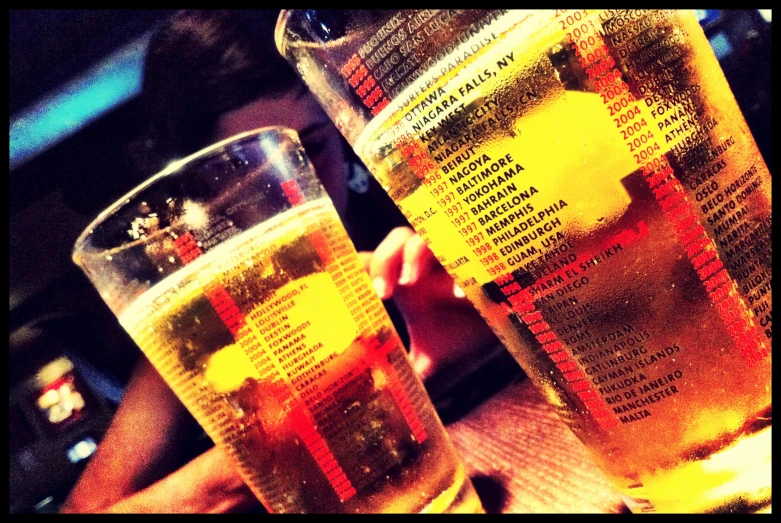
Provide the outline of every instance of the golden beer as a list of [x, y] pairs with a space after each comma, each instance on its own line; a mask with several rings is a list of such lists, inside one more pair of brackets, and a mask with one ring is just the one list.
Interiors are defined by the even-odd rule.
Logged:
[[[332, 204], [315, 177], [299, 143], [287, 130], [271, 130], [229, 140], [188, 161], [194, 166], [152, 180], [107, 215], [98, 219], [81, 241], [75, 257], [86, 269], [121, 323], [215, 444], [228, 450], [248, 486], [269, 511], [277, 513], [482, 512], [481, 504], [380, 300]], [[129, 234], [130, 240], [110, 250], [103, 246]], [[158, 272], [162, 275], [150, 285], [147, 279]]]
[[[633, 511], [692, 512], [757, 510], [770, 503], [771, 373], [771, 178], [694, 14], [675, 11], [459, 11], [398, 13], [361, 34], [363, 45], [354, 44], [357, 31], [321, 45], [287, 36], [282, 53], [295, 63], [360, 156], [516, 359], [614, 482]], [[313, 64], [328, 60], [348, 64], [341, 70], [351, 87], [355, 75], [371, 79], [383, 90], [369, 116], [318, 92]]]

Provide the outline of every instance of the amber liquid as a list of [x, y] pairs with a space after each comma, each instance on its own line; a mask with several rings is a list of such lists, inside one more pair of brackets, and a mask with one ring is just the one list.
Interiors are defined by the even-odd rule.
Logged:
[[771, 367], [771, 219], [770, 176], [694, 15], [675, 12], [621, 12], [549, 11], [506, 29], [489, 27], [473, 41], [492, 39], [490, 45], [459, 47], [428, 76], [411, 85], [372, 120], [353, 147], [516, 359], [622, 492], [633, 511], [691, 512], [754, 511], [770, 503]]
[[329, 199], [302, 204], [215, 247], [145, 293], [119, 317], [122, 324], [214, 442], [229, 449], [244, 479], [269, 511], [286, 513], [479, 512], [483, 510], [463, 467], [422, 386], [410, 367], [403, 347], [353, 248]]

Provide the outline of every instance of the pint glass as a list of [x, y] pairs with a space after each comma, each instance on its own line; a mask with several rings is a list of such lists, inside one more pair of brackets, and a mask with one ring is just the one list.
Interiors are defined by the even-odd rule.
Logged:
[[449, 438], [407, 358], [406, 352], [331, 202], [315, 174], [294, 131], [266, 127], [222, 141], [168, 167], [103, 212], [78, 239], [73, 256], [130, 335], [217, 446], [226, 448], [247, 484], [270, 512], [482, 512], [482, 507]]
[[771, 178], [694, 12], [670, 10], [562, 10], [283, 11], [276, 29], [277, 47], [301, 75], [342, 133], [518, 362], [615, 483], [632, 511], [693, 512], [752, 511], [768, 507], [771, 497]]

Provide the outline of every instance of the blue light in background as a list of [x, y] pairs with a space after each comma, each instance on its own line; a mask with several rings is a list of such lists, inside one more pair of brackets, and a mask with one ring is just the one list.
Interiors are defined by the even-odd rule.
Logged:
[[709, 40], [712, 48], [717, 58], [721, 60], [733, 52], [733, 48], [725, 34], [722, 32], [718, 32], [712, 36]]
[[87, 436], [67, 450], [67, 455], [70, 462], [75, 464], [91, 456], [97, 448], [97, 445], [93, 437]]
[[32, 106], [11, 117], [9, 135], [9, 166], [12, 170], [85, 126], [103, 114], [140, 93], [143, 64], [150, 33], [125, 46], [55, 92], [47, 95]]
[[[105, 113], [139, 94], [141, 89], [143, 62], [149, 38], [150, 32], [111, 55], [82, 75], [69, 82], [61, 89], [45, 97], [34, 105], [11, 118], [9, 136], [10, 145], [9, 166], [12, 170], [74, 133]], [[710, 39], [717, 58], [722, 59], [734, 50], [723, 33], [719, 33]], [[703, 28], [716, 20], [721, 16], [720, 10], [700, 9], [694, 11]], [[770, 10], [759, 10], [764, 19], [769, 22], [771, 18]]]
[[695, 9], [694, 12], [700, 24], [703, 28], [714, 22], [719, 19], [720, 15], [720, 10], [714, 9]]

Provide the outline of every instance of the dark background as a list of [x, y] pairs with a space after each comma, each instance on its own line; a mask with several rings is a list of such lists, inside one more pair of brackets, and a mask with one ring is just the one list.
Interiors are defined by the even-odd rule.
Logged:
[[[9, 229], [10, 260], [9, 289], [11, 403], [24, 409], [28, 399], [14, 387], [52, 357], [65, 352], [97, 393], [99, 414], [88, 428], [99, 436], [120, 394], [133, 362], [112, 355], [131, 341], [120, 331], [94, 332], [89, 325], [116, 323], [102, 301], [70, 259], [70, 252], [77, 236], [101, 210], [139, 182], [124, 159], [127, 144], [139, 136], [141, 127], [139, 103], [137, 97], [115, 108], [81, 130], [10, 172]], [[10, 10], [9, 108], [11, 117], [58, 88], [118, 48], [143, 35], [173, 12], [169, 10]], [[719, 60], [758, 145], [772, 173], [770, 142], [771, 23], [765, 21], [756, 10], [714, 10], [703, 25], [710, 39], [721, 33], [733, 50]], [[54, 512], [83, 466], [56, 459], [56, 455], [87, 429], [77, 426], [62, 437], [48, 436], [32, 423], [32, 442], [11, 446], [11, 477], [12, 489], [11, 512]], [[48, 336], [42, 336], [36, 326], [45, 325]]]

